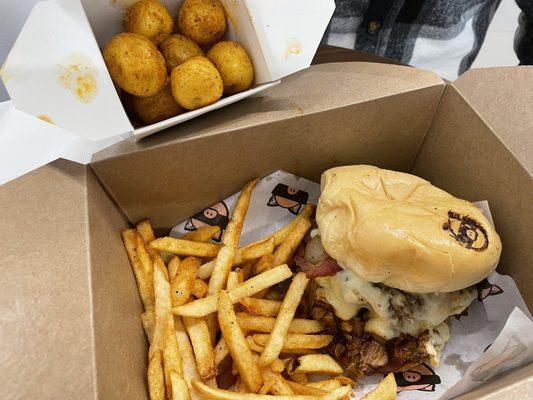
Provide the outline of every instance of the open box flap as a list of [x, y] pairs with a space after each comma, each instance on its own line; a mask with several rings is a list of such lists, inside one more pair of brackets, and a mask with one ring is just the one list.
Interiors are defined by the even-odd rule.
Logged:
[[14, 105], [17, 109], [36, 117], [41, 116], [54, 124], [87, 140], [97, 141], [128, 132], [133, 130], [108, 73], [103, 59], [79, 0], [39, 1], [33, 9], [6, 60], [2, 68], [2, 78]]
[[256, 126], [316, 113], [353, 104], [374, 100], [407, 92], [433, 87], [444, 88], [444, 82], [435, 73], [404, 66], [359, 62], [334, 63], [315, 65], [306, 70], [283, 79], [282, 84], [269, 90], [242, 101], [238, 105], [227, 107], [216, 112], [205, 115], [201, 118], [175, 128], [170, 129], [161, 134], [137, 142], [130, 138], [93, 155], [93, 162], [127, 153], [146, 150], [154, 147], [167, 145], [194, 137], [211, 135], [230, 130], [234, 130]]
[[513, 154], [532, 175], [533, 172], [533, 67], [507, 67], [476, 69], [468, 71], [452, 84], [472, 106], [513, 153]]

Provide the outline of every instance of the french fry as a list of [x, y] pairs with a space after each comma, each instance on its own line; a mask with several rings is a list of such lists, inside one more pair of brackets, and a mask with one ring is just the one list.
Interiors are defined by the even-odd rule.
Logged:
[[233, 288], [239, 284], [242, 283], [238, 274], [234, 271], [230, 271], [229, 273], [227, 282], [226, 287], [228, 290]]
[[[280, 265], [248, 280], [229, 290], [228, 292], [232, 305], [244, 298], [252, 295], [266, 288], [274, 285], [288, 278], [293, 274], [287, 265]], [[173, 308], [172, 312], [178, 315], [196, 317], [202, 317], [210, 314], [216, 312], [218, 304], [218, 294], [208, 296], [183, 305], [178, 307]]]
[[356, 386], [356, 382], [353, 380], [343, 375], [338, 375], [340, 376], [336, 376], [334, 379], [341, 383], [341, 385], [349, 385], [353, 387]]
[[177, 273], [181, 263], [181, 259], [177, 256], [173, 256], [169, 262], [168, 266], [169, 280], [172, 283]]
[[295, 394], [307, 395], [322, 396], [326, 395], [328, 392], [321, 389], [310, 387], [303, 384], [291, 381], [286, 381], [287, 383], [291, 388]]
[[306, 385], [313, 388], [317, 388], [326, 391], [332, 391], [342, 386], [342, 383], [337, 379], [326, 379], [328, 380], [324, 380], [315, 382], [311, 382], [307, 384]]
[[250, 276], [252, 273], [253, 269], [253, 265], [254, 265], [253, 261], [249, 261], [240, 267], [240, 268], [242, 272], [243, 281], [244, 281], [250, 278]]
[[297, 216], [288, 224], [284, 227], [275, 232], [271, 237], [273, 237], [275, 241], [275, 247], [279, 246], [295, 228], [299, 221], [303, 219], [309, 219], [313, 212], [315, 207], [311, 204], [306, 204], [301, 213]]
[[283, 301], [272, 331], [270, 335], [263, 351], [260, 356], [259, 365], [266, 366], [273, 362], [279, 355], [284, 345], [285, 338], [288, 334], [291, 323], [309, 280], [302, 271], [294, 277]]
[[393, 373], [389, 373], [371, 392], [363, 396], [361, 400], [395, 400], [397, 392], [397, 385]]
[[131, 264], [137, 284], [140, 297], [145, 311], [152, 310], [154, 309], [154, 298], [153, 285], [149, 275], [146, 272], [137, 257], [137, 237], [138, 235], [135, 229], [130, 229], [122, 232], [122, 236], [125, 249]]
[[145, 244], [147, 244], [146, 248], [150, 255], [151, 256], [159, 255], [159, 252], [156, 250], [151, 248], [148, 244], [154, 240], [155, 240], [155, 236], [151, 225], [148, 218], [137, 223], [136, 228], [139, 235], [143, 240]]
[[214, 360], [214, 356], [208, 329], [204, 318], [184, 317], [183, 321], [191, 342], [193, 349], [198, 371], [202, 380], [206, 381], [216, 376], [217, 372], [217, 367]]
[[267, 394], [272, 390], [275, 383], [274, 381], [269, 381], [264, 383], [258, 393], [259, 394]]
[[223, 337], [222, 336], [216, 345], [215, 344], [214, 350], [214, 354], [215, 362], [218, 366], [222, 362], [229, 353], [229, 349]]
[[308, 379], [306, 375], [302, 373], [291, 373], [287, 372], [291, 380], [297, 383], [305, 385], [308, 384]]
[[145, 247], [145, 243], [141, 236], [137, 234], [136, 239], [137, 257], [142, 267], [145, 272], [145, 274], [151, 278], [153, 274], [153, 265], [151, 256]]
[[182, 305], [188, 300], [193, 290], [198, 270], [201, 263], [199, 259], [192, 257], [188, 257], [181, 262], [171, 286], [172, 305], [175, 307]]
[[286, 263], [290, 260], [292, 256], [304, 238], [307, 232], [311, 226], [311, 222], [307, 219], [299, 219], [294, 229], [285, 239], [279, 246], [274, 254], [274, 265], [278, 265]]
[[169, 313], [165, 325], [165, 331], [163, 353], [163, 362], [164, 374], [167, 391], [167, 393], [172, 393], [173, 389], [171, 385], [171, 374], [177, 374], [178, 377], [183, 377], [183, 370], [181, 357], [179, 351], [173, 315]]
[[321, 400], [321, 397], [304, 395], [285, 395], [275, 396], [250, 393], [242, 393], [225, 390], [211, 388], [204, 384], [200, 380], [196, 379], [192, 381], [193, 387], [207, 400]]
[[[248, 262], [259, 258], [266, 254], [272, 253], [274, 249], [274, 239], [270, 237], [237, 249], [233, 260], [232, 267], [239, 266]], [[214, 268], [215, 262], [214, 260], [204, 264], [200, 267], [198, 276], [202, 279], [208, 279], [211, 275]]]
[[344, 386], [342, 386], [336, 389], [335, 389], [322, 397], [322, 400], [338, 400], [343, 399], [347, 396], [348, 396], [352, 389], [352, 387], [348, 385]]
[[203, 400], [203, 397], [198, 394], [194, 389], [191, 382], [195, 379], [200, 379], [200, 376], [198, 372], [191, 343], [181, 318], [175, 315], [174, 320], [176, 331], [176, 337], [180, 354], [182, 360], [183, 376], [189, 388], [190, 397], [194, 400]]
[[197, 242], [201, 242], [204, 243], [209, 241], [209, 240], [220, 232], [220, 226], [203, 226], [194, 231], [188, 233], [182, 236], [181, 239], [186, 240]]
[[253, 339], [252, 335], [248, 336], [247, 335], [246, 339], [249, 349], [255, 352], [260, 353], [263, 351], [264, 347], [256, 343]]
[[192, 294], [197, 298], [203, 298], [205, 295], [207, 291], [207, 285], [204, 281], [200, 279], [196, 279], [192, 290]]
[[236, 318], [231, 301], [226, 291], [221, 291], [219, 295], [218, 314], [218, 319], [222, 334], [231, 355], [237, 367], [240, 377], [249, 389], [253, 392], [258, 392], [263, 382], [261, 374], [253, 358], [252, 353], [248, 347], [243, 333], [238, 324]]
[[310, 355], [304, 355], [291, 360], [287, 367], [288, 373], [319, 373], [333, 375], [339, 375], [343, 373], [343, 368], [330, 356], [326, 354], [314, 354]]
[[162, 237], [150, 242], [150, 246], [154, 249], [160, 251], [164, 251], [171, 254], [182, 256], [187, 256], [213, 258], [217, 256], [221, 248], [218, 244], [196, 242], [170, 237]]
[[148, 340], [150, 343], [152, 340], [155, 322], [155, 316], [153, 311], [152, 310], [148, 310], [141, 314], [141, 322]]
[[258, 299], [253, 297], [244, 297], [239, 301], [241, 305], [243, 305], [249, 313], [259, 316], [270, 317], [277, 317], [282, 302], [273, 300], [262, 299]]
[[157, 256], [154, 259], [154, 282], [155, 304], [155, 323], [152, 341], [150, 345], [149, 354], [150, 359], [156, 351], [163, 350], [165, 326], [167, 316], [171, 309], [170, 285], [165, 275], [166, 267], [161, 257]]
[[274, 265], [274, 260], [275, 258], [273, 253], [267, 253], [260, 258], [254, 266], [254, 273], [257, 274], [264, 272], [266, 270], [271, 269]]
[[254, 179], [247, 184], [242, 190], [237, 200], [234, 210], [232, 211], [231, 218], [222, 237], [222, 247], [216, 256], [215, 262], [208, 286], [208, 295], [214, 295], [224, 288], [233, 263], [245, 217], [249, 206], [251, 194], [253, 189], [257, 183], [259, 179]]
[[[326, 346], [332, 341], [333, 337], [330, 335], [319, 335], [297, 334], [287, 334], [283, 343], [282, 352], [285, 352], [289, 350], [300, 349], [318, 349]], [[261, 346], [265, 346], [270, 336], [269, 334], [254, 334], [252, 336], [254, 341]]]
[[266, 368], [262, 370], [262, 372], [265, 382], [273, 382], [272, 387], [270, 392], [276, 395], [294, 395], [294, 393], [287, 381], [282, 377], [280, 373], [273, 372], [270, 368]]
[[[244, 312], [237, 313], [237, 319], [241, 328], [245, 328], [251, 331], [264, 332], [272, 332], [275, 322], [275, 318], [254, 315]], [[323, 324], [319, 321], [308, 319], [304, 319], [294, 318], [289, 327], [289, 333], [295, 333], [308, 334], [321, 332], [324, 328]]]
[[165, 394], [164, 375], [161, 357], [161, 350], [157, 350], [154, 354], [150, 359], [147, 371], [147, 377], [150, 400], [165, 400]]
[[277, 358], [269, 365], [269, 369], [277, 373], [282, 373], [285, 369], [285, 365], [283, 361], [281, 359]]
[[184, 378], [175, 373], [170, 373], [170, 391], [171, 395], [170, 400], [190, 400], [189, 389], [186, 382]]

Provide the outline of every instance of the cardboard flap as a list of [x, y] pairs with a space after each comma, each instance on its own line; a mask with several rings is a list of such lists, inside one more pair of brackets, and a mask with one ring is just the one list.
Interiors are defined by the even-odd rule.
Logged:
[[34, 116], [44, 115], [56, 125], [85, 139], [95, 141], [132, 131], [133, 129], [119, 99], [107, 70], [101, 54], [79, 0], [38, 1], [28, 18], [2, 68], [2, 78], [15, 107], [19, 110]]
[[506, 145], [525, 168], [532, 174], [533, 170], [533, 107], [533, 67], [507, 67], [476, 69], [469, 71], [452, 84], [478, 113]]
[[437, 86], [443, 88], [445, 83], [435, 73], [404, 66], [357, 62], [314, 65], [307, 69], [284, 79], [281, 85], [242, 101], [236, 106], [224, 108], [215, 113], [210, 113], [188, 123], [168, 130], [164, 133], [136, 142], [131, 138], [108, 148], [94, 155], [93, 162], [126, 153], [142, 150], [156, 146], [165, 145], [191, 137], [210, 135], [228, 130], [233, 130], [250, 127], [321, 112], [403, 93]]

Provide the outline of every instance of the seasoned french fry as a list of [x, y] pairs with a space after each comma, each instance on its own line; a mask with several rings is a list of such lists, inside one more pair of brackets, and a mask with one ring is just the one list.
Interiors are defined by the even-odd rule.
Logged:
[[275, 247], [279, 246], [295, 228], [299, 221], [303, 219], [309, 219], [313, 212], [315, 207], [311, 204], [306, 204], [301, 213], [297, 216], [288, 224], [284, 227], [275, 232], [271, 237], [273, 237], [275, 241]]
[[175, 373], [179, 377], [183, 378], [183, 370], [181, 357], [179, 351], [173, 315], [169, 313], [165, 325], [165, 331], [163, 353], [163, 363], [165, 380], [167, 391], [167, 393], [172, 393], [173, 389], [171, 386], [171, 374]]
[[311, 226], [311, 222], [307, 219], [299, 219], [294, 229], [279, 246], [275, 252], [274, 263], [273, 265], [278, 265], [286, 263], [290, 260], [292, 256], [304, 238], [307, 232]]
[[137, 284], [138, 289], [145, 311], [152, 310], [154, 309], [154, 294], [152, 281], [144, 269], [137, 257], [137, 239], [138, 235], [135, 229], [130, 229], [122, 232], [123, 243], [132, 267]]
[[[192, 381], [193, 387], [207, 400], [321, 400], [321, 398], [316, 396], [300, 395], [285, 395], [275, 396], [250, 393], [242, 393], [230, 391], [228, 390], [214, 389], [204, 384], [200, 380], [196, 379]], [[337, 398], [341, 400], [341, 397]]]
[[278, 373], [274, 372], [269, 368], [264, 368], [262, 372], [265, 382], [274, 382], [271, 389], [271, 393], [278, 395], [294, 395], [294, 393], [290, 386], [282, 376]]
[[[318, 349], [326, 346], [330, 343], [333, 338], [331, 335], [318, 335], [296, 334], [287, 334], [283, 343], [282, 351], [285, 352], [288, 350], [299, 349]], [[270, 335], [266, 334], [254, 334], [252, 336], [254, 341], [261, 346], [265, 346], [269, 339]]]
[[[261, 257], [265, 254], [269, 254], [273, 252], [274, 248], [274, 239], [270, 237], [237, 249], [233, 260], [232, 267], [238, 266]], [[200, 267], [198, 276], [202, 279], [208, 279], [211, 275], [215, 264], [214, 260], [204, 264]]]
[[389, 373], [371, 392], [363, 396], [361, 400], [395, 400], [397, 392], [397, 385], [393, 373]]
[[173, 256], [170, 261], [168, 265], [169, 279], [170, 282], [172, 283], [177, 273], [181, 263], [181, 259], [177, 256]]
[[305, 385], [313, 388], [317, 388], [326, 391], [332, 391], [342, 386], [342, 384], [339, 380], [335, 379], [326, 379], [328, 380], [324, 380], [315, 382], [311, 382]]
[[148, 244], [154, 240], [155, 240], [155, 236], [151, 225], [148, 218], [137, 223], [136, 228], [139, 235], [143, 240], [146, 245], [146, 248], [150, 255], [151, 256], [159, 255], [159, 252], [156, 250], [151, 248]]
[[165, 394], [164, 375], [162, 363], [162, 359], [161, 350], [157, 350], [154, 354], [150, 359], [147, 371], [147, 377], [150, 400], [165, 400]]
[[258, 316], [273, 317], [277, 316], [282, 302], [273, 300], [262, 299], [258, 299], [253, 297], [246, 297], [239, 300], [240, 304], [244, 306], [247, 310], [250, 313]]
[[155, 322], [155, 316], [153, 311], [152, 310], [148, 310], [141, 314], [141, 322], [148, 340], [150, 343], [152, 340]]
[[229, 273], [227, 282], [226, 287], [228, 290], [231, 289], [241, 283], [239, 276], [235, 271], [230, 271]]
[[222, 334], [231, 355], [237, 367], [240, 377], [249, 389], [253, 392], [258, 392], [263, 382], [261, 374], [253, 358], [252, 353], [248, 347], [243, 333], [238, 324], [236, 318], [231, 301], [226, 291], [221, 291], [219, 295], [218, 314], [218, 319]]
[[[245, 297], [251, 296], [259, 291], [276, 284], [288, 278], [293, 274], [287, 265], [281, 265], [252, 278], [242, 283], [228, 291], [232, 304], [234, 304]], [[205, 316], [215, 312], [218, 305], [218, 293], [174, 308], [172, 312], [178, 315], [186, 316], [199, 317]]]
[[273, 253], [267, 253], [260, 258], [254, 266], [254, 273], [257, 274], [264, 272], [266, 270], [271, 269], [274, 265], [274, 260], [275, 258]]
[[284, 345], [285, 338], [288, 334], [291, 323], [309, 280], [302, 271], [294, 277], [283, 301], [272, 331], [260, 357], [259, 366], [266, 366], [273, 362], [279, 355]]
[[194, 400], [203, 400], [203, 397], [196, 392], [192, 386], [192, 380], [201, 378], [198, 372], [191, 343], [181, 318], [175, 315], [174, 320], [176, 331], [176, 337], [180, 354], [182, 360], [183, 374], [185, 380], [189, 388], [190, 397]]
[[165, 326], [167, 316], [171, 309], [170, 285], [165, 275], [166, 267], [161, 257], [157, 256], [154, 259], [154, 281], [155, 303], [155, 325], [152, 340], [149, 351], [149, 358], [151, 358], [156, 351], [163, 350]]
[[217, 372], [217, 367], [214, 360], [214, 356], [208, 329], [204, 318], [183, 317], [183, 321], [192, 344], [196, 361], [198, 371], [202, 380], [206, 381], [216, 376]]
[[146, 249], [144, 240], [142, 239], [140, 235], [136, 235], [136, 243], [137, 257], [143, 269], [147, 276], [152, 277], [153, 273], [153, 265], [151, 256]]
[[194, 231], [188, 233], [182, 236], [181, 239], [186, 240], [197, 242], [202, 242], [204, 243], [209, 241], [209, 240], [220, 232], [220, 226], [203, 226]]
[[184, 378], [175, 373], [170, 373], [170, 382], [171, 392], [170, 390], [171, 395], [170, 400], [188, 400], [191, 398], [189, 393], [189, 389], [186, 382]]
[[220, 364], [229, 353], [229, 349], [223, 337], [221, 337], [219, 341], [214, 348], [214, 352], [215, 362], [218, 366]]
[[188, 257], [181, 262], [171, 286], [172, 304], [175, 307], [182, 305], [189, 299], [193, 289], [199, 267], [201, 263], [199, 259], [192, 257]]
[[182, 256], [188, 256], [212, 258], [217, 256], [221, 247], [218, 245], [210, 243], [203, 243], [169, 237], [164, 237], [153, 240], [150, 245], [153, 249], [167, 252], [171, 254]]
[[289, 386], [290, 386], [294, 393], [304, 395], [325, 396], [328, 392], [321, 389], [310, 387], [303, 384], [291, 381], [286, 381]]
[[200, 279], [196, 279], [191, 293], [197, 298], [203, 298], [205, 295], [207, 291], [207, 285], [204, 281]]
[[339, 375], [343, 373], [343, 368], [330, 356], [326, 354], [313, 354], [311, 355], [304, 355], [294, 359], [288, 364], [287, 369], [288, 373], [318, 373], [334, 375]]
[[[272, 317], [267, 317], [254, 315], [244, 312], [237, 313], [237, 319], [240, 326], [251, 331], [264, 332], [272, 332], [276, 319]], [[294, 318], [289, 327], [289, 333], [297, 333], [308, 334], [321, 332], [324, 328], [323, 324], [319, 321], [308, 319], [304, 319]]]

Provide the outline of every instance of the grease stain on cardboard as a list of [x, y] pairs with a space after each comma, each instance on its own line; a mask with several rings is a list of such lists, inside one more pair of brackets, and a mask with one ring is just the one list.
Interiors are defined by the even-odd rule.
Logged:
[[98, 87], [96, 78], [98, 72], [91, 60], [86, 55], [73, 53], [66, 58], [63, 62], [57, 64], [59, 75], [59, 83], [68, 90], [79, 100], [86, 103], [90, 102], [97, 96]]
[[44, 114], [40, 114], [36, 117], [46, 122], [51, 124], [55, 124], [54, 122], [48, 115]]
[[297, 39], [295, 38], [291, 38], [293, 39], [288, 40], [285, 52], [285, 59], [287, 60], [290, 56], [297, 55], [301, 54], [303, 46], [301, 42]]

